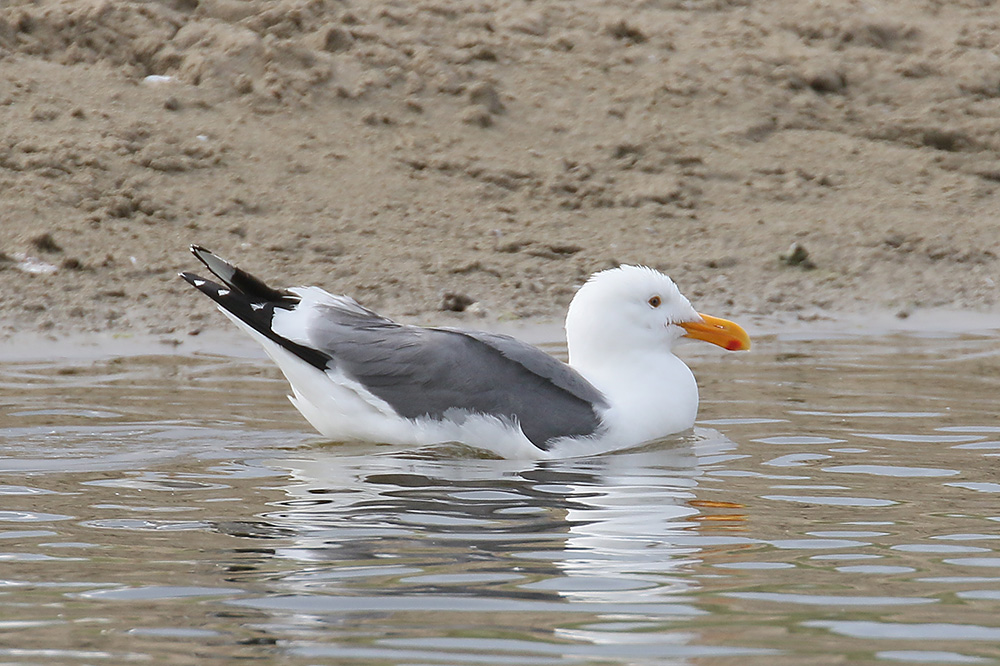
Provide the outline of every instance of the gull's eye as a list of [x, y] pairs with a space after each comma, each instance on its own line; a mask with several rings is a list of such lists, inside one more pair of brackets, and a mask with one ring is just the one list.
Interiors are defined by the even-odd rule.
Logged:
[[648, 300], [648, 304], [653, 308], [657, 308], [661, 305], [662, 301], [659, 296], [653, 296]]

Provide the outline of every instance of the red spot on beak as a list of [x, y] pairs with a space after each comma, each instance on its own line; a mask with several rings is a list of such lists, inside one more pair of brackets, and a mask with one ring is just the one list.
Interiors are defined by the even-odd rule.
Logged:
[[729, 351], [736, 351], [741, 349], [742, 345], [740, 341], [736, 340], [733, 340], [727, 343], [726, 348]]

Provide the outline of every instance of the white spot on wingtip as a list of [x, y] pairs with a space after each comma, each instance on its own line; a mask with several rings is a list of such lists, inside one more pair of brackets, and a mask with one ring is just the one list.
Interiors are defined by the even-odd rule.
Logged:
[[200, 279], [194, 279], [192, 284], [196, 287], [200, 287], [206, 284], [206, 280]]
[[221, 289], [217, 292], [219, 296], [226, 296], [230, 294], [232, 292], [228, 289]]
[[263, 303], [250, 303], [252, 310], [257, 311], [264, 309], [267, 305]]

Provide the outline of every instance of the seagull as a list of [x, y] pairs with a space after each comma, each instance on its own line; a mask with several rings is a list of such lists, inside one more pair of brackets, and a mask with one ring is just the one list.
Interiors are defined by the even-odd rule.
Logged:
[[698, 313], [669, 277], [648, 267], [625, 265], [595, 273], [574, 295], [565, 320], [569, 364], [508, 335], [446, 327], [424, 327], [402, 324], [375, 313], [348, 296], [332, 294], [316, 286], [277, 289], [196, 244], [190, 249], [220, 283], [184, 271], [179, 276], [213, 300], [221, 311], [262, 346], [291, 385], [290, 401], [316, 430], [330, 439], [417, 446], [456, 442], [511, 458], [567, 457], [630, 448], [692, 428], [697, 414], [698, 388], [692, 372], [672, 350], [684, 338], [706, 341], [731, 351], [750, 349], [749, 335], [734, 322]]

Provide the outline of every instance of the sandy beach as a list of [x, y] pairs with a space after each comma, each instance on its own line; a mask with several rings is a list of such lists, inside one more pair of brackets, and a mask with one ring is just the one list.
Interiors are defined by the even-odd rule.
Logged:
[[12, 0], [0, 10], [0, 335], [100, 333], [182, 339], [229, 325], [175, 273], [198, 267], [187, 246], [201, 244], [277, 285], [317, 284], [405, 321], [472, 325], [561, 317], [576, 287], [593, 271], [626, 262], [664, 269], [701, 311], [731, 318], [816, 320], [876, 312], [900, 318], [941, 310], [1000, 313], [1000, 18], [990, 2], [806, 2], [527, 2], [516, 0], [380, 2], [301, 0]]

